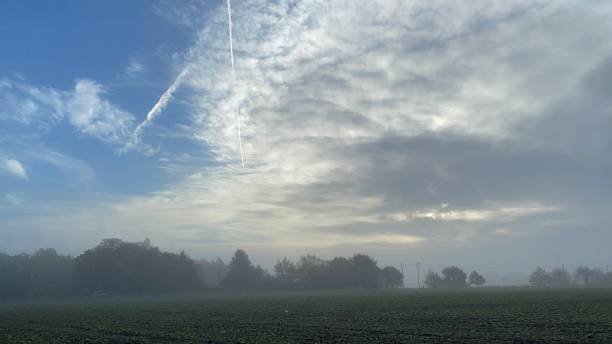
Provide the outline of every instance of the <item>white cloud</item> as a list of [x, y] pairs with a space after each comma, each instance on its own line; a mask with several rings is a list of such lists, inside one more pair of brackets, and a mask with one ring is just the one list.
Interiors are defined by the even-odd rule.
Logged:
[[[573, 172], [577, 161], [567, 159], [560, 171], [545, 166], [565, 159], [547, 151], [535, 151], [525, 143], [533, 139], [517, 129], [519, 124], [531, 123], [545, 117], [552, 103], [574, 95], [576, 83], [612, 49], [607, 36], [612, 33], [612, 27], [604, 16], [587, 10], [576, 11], [573, 4], [550, 1], [456, 1], [279, 1], [272, 3], [262, 0], [235, 4], [234, 17], [237, 85], [231, 83], [225, 7], [215, 10], [199, 34], [199, 40], [186, 54], [185, 63], [189, 71], [180, 81], [194, 96], [187, 100], [193, 112], [192, 136], [207, 146], [220, 166], [194, 175], [161, 193], [165, 196], [134, 199], [123, 205], [129, 214], [134, 207], [152, 215], [156, 209], [187, 229], [199, 225], [222, 230], [232, 238], [256, 232], [262, 241], [288, 241], [293, 240], [360, 243], [389, 232], [418, 237], [440, 236], [448, 239], [481, 236], [500, 221], [510, 230], [520, 223], [557, 213], [576, 202], [567, 196], [580, 191], [574, 188], [559, 196], [559, 184], [582, 178]], [[240, 169], [234, 107], [240, 105], [247, 169]], [[394, 218], [402, 214], [413, 221], [400, 229]], [[448, 209], [430, 209], [439, 203], [449, 203]], [[542, 206], [556, 197], [558, 207]], [[423, 221], [434, 221], [436, 228], [422, 226]], [[461, 222], [480, 223], [475, 227], [462, 226]], [[357, 234], [357, 227], [370, 228]]]
[[[587, 77], [612, 57], [611, 26], [606, 10], [571, 1], [467, 1], [343, 0], [275, 1], [255, 0], [235, 3], [234, 18], [237, 85], [231, 82], [225, 6], [210, 10], [206, 19], [189, 4], [187, 10], [165, 11], [186, 27], [198, 28], [198, 40], [176, 64], [190, 71], [179, 80], [188, 95], [180, 100], [190, 110], [191, 124], [183, 126], [214, 160], [214, 167], [195, 159], [189, 171], [199, 171], [155, 193], [116, 200], [78, 214], [83, 224], [105, 219], [99, 228], [132, 228], [131, 236], [150, 230], [161, 240], [193, 245], [257, 245], [261, 247], [296, 245], [356, 245], [406, 243], [431, 247], [456, 242], [471, 243], [527, 237], [550, 231], [602, 226], [611, 222], [597, 204], [609, 204], [609, 176], [612, 172], [609, 157], [595, 154], [612, 146], [609, 137], [611, 119], [608, 77], [593, 81]], [[83, 81], [61, 104], [78, 97], [74, 111], [59, 107], [72, 124], [85, 134], [120, 141], [130, 124], [129, 116], [106, 101], [98, 84]], [[239, 103], [247, 169], [240, 168], [234, 108]], [[190, 162], [167, 153], [163, 163], [175, 172]], [[107, 118], [123, 118], [117, 128], [104, 130]], [[579, 145], [592, 154], [577, 154], [571, 148]], [[576, 123], [582, 132], [599, 134], [576, 137]], [[37, 113], [35, 106], [26, 105], [23, 113]], [[544, 122], [547, 132], [535, 124]], [[164, 9], [175, 3], [163, 2]]]
[[519, 205], [502, 207], [484, 207], [481, 209], [474, 209], [454, 210], [444, 207], [430, 208], [411, 212], [399, 213], [394, 213], [387, 215], [391, 220], [398, 221], [411, 221], [421, 219], [427, 219], [439, 221], [464, 221], [473, 222], [494, 220], [500, 222], [514, 221], [523, 217], [535, 214], [560, 212], [558, 211], [564, 210], [560, 207], [547, 206], [536, 204]]
[[134, 119], [133, 115], [113, 105], [102, 97], [104, 90], [101, 85], [91, 80], [81, 79], [76, 81], [74, 92], [67, 99], [65, 106], [71, 124], [80, 131], [88, 135], [110, 143], [123, 143], [131, 134], [131, 129], [133, 125]]
[[124, 72], [127, 77], [132, 78], [136, 78], [140, 77], [145, 70], [145, 66], [141, 59], [135, 57], [131, 57], [128, 62], [128, 64], [125, 69]]
[[10, 121], [12, 120], [21, 124], [46, 129], [58, 123], [64, 117], [62, 93], [50, 88], [38, 87], [32, 86], [22, 81], [12, 81], [7, 79], [3, 79], [4, 88], [0, 88], [0, 120]]
[[5, 159], [3, 168], [9, 173], [16, 177], [26, 180], [28, 179], [28, 176], [26, 170], [23, 166], [18, 160], [12, 159]]
[[79, 79], [75, 81], [74, 91], [64, 91], [51, 88], [33, 86], [23, 81], [14, 81], [3, 79], [4, 90], [0, 94], [0, 120], [12, 121], [32, 127], [47, 129], [66, 119], [77, 131], [91, 137], [113, 144], [122, 145], [129, 139], [134, 121], [134, 116], [128, 112], [123, 110], [104, 98], [105, 90], [100, 84], [95, 81], [86, 79]]
[[[207, 18], [206, 14], [210, 11], [211, 4], [197, 0], [187, 0], [182, 2], [180, 7], [177, 7], [175, 2], [170, 0], [161, 0], [156, 2], [153, 8], [153, 12], [162, 18], [175, 25], [191, 29], [199, 29], [201, 25]], [[193, 15], [197, 13], [200, 15]]]

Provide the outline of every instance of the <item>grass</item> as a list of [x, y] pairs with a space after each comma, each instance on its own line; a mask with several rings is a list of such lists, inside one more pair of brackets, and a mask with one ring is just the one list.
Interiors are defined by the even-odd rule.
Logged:
[[479, 289], [460, 291], [395, 290], [381, 291], [318, 292], [267, 294], [211, 294], [182, 297], [152, 298], [148, 297], [71, 300], [60, 302], [8, 304], [0, 305], [0, 343], [582, 343], [612, 343], [612, 290], [584, 290]]

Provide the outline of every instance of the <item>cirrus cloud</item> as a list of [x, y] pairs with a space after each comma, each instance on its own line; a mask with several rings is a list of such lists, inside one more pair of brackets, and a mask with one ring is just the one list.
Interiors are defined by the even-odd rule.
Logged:
[[114, 105], [103, 97], [106, 92], [103, 86], [95, 81], [87, 79], [76, 79], [74, 89], [70, 91], [58, 90], [54, 88], [35, 86], [21, 80], [15, 81], [8, 79], [2, 79], [0, 86], [0, 120], [16, 123], [30, 128], [48, 130], [65, 119], [80, 133], [100, 140], [107, 143], [119, 145], [124, 144], [128, 139], [133, 129], [134, 115]]
[[[233, 7], [237, 82], [231, 80], [225, 6], [210, 9], [204, 22], [191, 1], [184, 9], [165, 1], [162, 6], [172, 19], [195, 31], [197, 40], [177, 62], [181, 94], [168, 93], [154, 109], [151, 119], [156, 121], [164, 104], [178, 100], [186, 110], [181, 135], [197, 143], [206, 161], [196, 154], [162, 154], [164, 167], [184, 176], [156, 192], [113, 200], [79, 212], [79, 223], [96, 223], [100, 231], [113, 236], [112, 228], [132, 228], [128, 236], [141, 237], [144, 232], [163, 241], [193, 248], [248, 245], [256, 255], [275, 247], [299, 246], [305, 251], [324, 246], [371, 248], [384, 260], [388, 250], [406, 247], [450, 262], [449, 247], [481, 248], [484, 255], [516, 254], [516, 259], [534, 236], [551, 245], [529, 252], [551, 259], [578, 240], [596, 247], [608, 237], [612, 166], [609, 154], [612, 130], [609, 77], [612, 54], [610, 10], [604, 2], [552, 1], [514, 1], [294, 0], [253, 0], [236, 3]], [[128, 115], [104, 102], [100, 88], [86, 83], [73, 93], [83, 96], [85, 108], [99, 109], [70, 121], [85, 134], [120, 142], [131, 125]], [[240, 168], [235, 116], [236, 105], [240, 110], [246, 168]], [[583, 250], [580, 254], [593, 260], [606, 257], [602, 250]], [[109, 130], [99, 118], [117, 118], [119, 130]], [[54, 108], [56, 102], [43, 103], [30, 96], [34, 105]], [[37, 114], [34, 106], [25, 106], [24, 114]], [[488, 244], [504, 248], [485, 253]], [[58, 216], [56, 228], [66, 220]]]

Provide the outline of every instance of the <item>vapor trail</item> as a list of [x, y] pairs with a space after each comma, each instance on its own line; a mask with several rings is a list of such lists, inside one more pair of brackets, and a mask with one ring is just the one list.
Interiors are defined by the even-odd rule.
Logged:
[[[229, 39], [230, 51], [230, 58], [232, 74], [233, 82], [235, 86], [236, 83], [236, 78], [234, 64], [233, 44], [232, 29], [231, 9], [231, 5], [230, 0], [227, 0], [228, 22]], [[236, 104], [236, 122], [237, 126], [239, 143], [241, 159], [242, 166], [244, 167], [244, 159], [242, 145], [241, 134], [240, 121], [239, 110], [239, 106], [240, 105]]]
[[182, 82], [182, 80], [186, 74], [188, 68], [184, 68], [182, 72], [178, 76], [168, 89], [164, 92], [158, 101], [151, 109], [147, 114], [146, 121], [150, 121], [154, 119], [160, 113], [170, 100], [174, 92], [175, 92]]
[[138, 142], [140, 134], [144, 127], [146, 127], [154, 118], [158, 116], [172, 98], [173, 95], [178, 88], [181, 84], [184, 78], [187, 73], [188, 67], [185, 67], [169, 87], [161, 96], [151, 109], [149, 111], [144, 121], [139, 125], [135, 128], [133, 136], [134, 144]]

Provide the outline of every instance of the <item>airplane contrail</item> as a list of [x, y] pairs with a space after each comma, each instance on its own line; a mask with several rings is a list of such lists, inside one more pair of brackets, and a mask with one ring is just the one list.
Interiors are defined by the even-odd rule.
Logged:
[[134, 139], [138, 140], [140, 134], [143, 128], [147, 126], [154, 118], [158, 116], [171, 99], [173, 95], [180, 85], [183, 79], [187, 73], [188, 67], [185, 67], [169, 87], [162, 95], [150, 110], [147, 115], [145, 119], [141, 124], [137, 126], [134, 132]]
[[[133, 133], [132, 140], [129, 144], [131, 146], [136, 145], [139, 141], [140, 135], [143, 129], [152, 122], [153, 119], [158, 116], [172, 98], [173, 95], [181, 84], [188, 71], [188, 65], [182, 71], [149, 111], [144, 121], [137, 126]], [[230, 53], [230, 58], [233, 84], [236, 85], [236, 77], [234, 64], [233, 43], [232, 29], [231, 8], [230, 0], [227, 0], [228, 21]], [[236, 107], [236, 122], [242, 167], [244, 167], [244, 157], [242, 145], [240, 119], [240, 112], [239, 105], [237, 102]]]
[[[236, 77], [234, 65], [233, 43], [232, 30], [231, 7], [230, 0], [227, 0], [228, 22], [229, 39], [230, 51], [230, 58], [232, 74], [233, 82], [235, 86], [236, 83]], [[238, 134], [239, 144], [241, 159], [242, 166], [244, 167], [244, 158], [242, 146], [241, 134], [240, 121], [239, 110], [239, 106], [240, 105], [236, 104], [236, 122]]]

